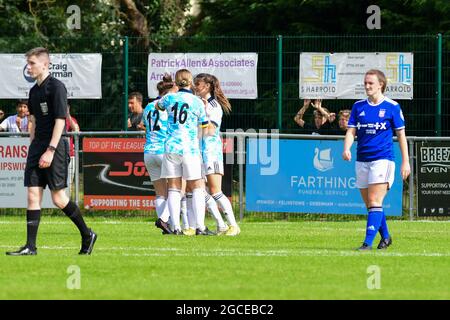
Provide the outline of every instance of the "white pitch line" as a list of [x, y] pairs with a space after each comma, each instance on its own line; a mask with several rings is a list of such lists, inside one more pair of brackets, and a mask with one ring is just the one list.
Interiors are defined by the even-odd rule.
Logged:
[[[359, 252], [355, 250], [332, 250], [322, 249], [312, 250], [308, 249], [290, 250], [260, 250], [230, 249], [218, 249], [197, 251], [194, 249], [184, 249], [168, 247], [169, 248], [153, 247], [98, 247], [95, 251], [107, 252], [116, 251], [142, 251], [137, 253], [123, 253], [118, 255], [127, 256], [165, 256], [169, 257], [174, 256], [180, 256], [187, 257], [196, 256], [207, 257], [214, 256], [218, 257], [231, 256], [246, 257], [255, 256], [264, 257], [268, 256], [297, 257], [305, 256], [312, 257], [351, 257], [355, 256], [400, 257], [450, 257], [450, 253], [425, 252], [421, 253], [408, 252], [404, 253], [388, 251], [384, 251], [380, 252], [375, 249], [371, 252]], [[80, 247], [60, 246], [42, 246], [38, 249], [57, 250], [74, 250]], [[11, 248], [14, 246], [9, 246], [1, 245], [0, 248]]]
[[[349, 233], [360, 232], [364, 232], [366, 228], [360, 227], [352, 227], [350, 226], [346, 228], [340, 227], [336, 228], [330, 227], [313, 226], [303, 225], [297, 226], [291, 225], [290, 227], [294, 230], [299, 232], [308, 231], [329, 231], [344, 232]], [[110, 225], [142, 225], [146, 227], [150, 226], [153, 227], [154, 222], [150, 221], [125, 222], [117, 221], [93, 221], [89, 223], [91, 223], [94, 225], [103, 225], [101, 224]], [[408, 233], [421, 234], [447, 234], [450, 232], [447, 230], [408, 230]], [[65, 221], [41, 221], [40, 224], [43, 225], [63, 225], [70, 224], [69, 220]], [[25, 224], [25, 221], [0, 221], [0, 226], [1, 224], [8, 225], [18, 225]], [[285, 226], [275, 225], [271, 224], [271, 229], [285, 229]], [[270, 225], [271, 223], [266, 223], [246, 223], [242, 225], [257, 225], [259, 224]], [[317, 233], [313, 234], [309, 233], [309, 235], [317, 235]]]
[[366, 255], [384, 257], [450, 257], [450, 254], [432, 253], [421, 254], [409, 253], [377, 253], [373, 252], [372, 254], [368, 253], [352, 252], [343, 251], [334, 253], [330, 252], [314, 252], [300, 251], [296, 253], [291, 253], [257, 252], [246, 252], [248, 253], [240, 252], [233, 253], [221, 252], [205, 252], [183, 253], [168, 254], [160, 253], [137, 253], [133, 254], [127, 253], [121, 254], [124, 256], [134, 256], [138, 257], [143, 256], [176, 256], [189, 257], [193, 256], [200, 257], [265, 257], [271, 256], [290, 257], [300, 257], [304, 256], [309, 257], [343, 257], [364, 256]]

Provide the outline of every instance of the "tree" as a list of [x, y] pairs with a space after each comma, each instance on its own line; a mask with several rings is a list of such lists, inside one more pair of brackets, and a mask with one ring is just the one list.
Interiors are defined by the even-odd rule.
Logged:
[[[224, 34], [266, 35], [329, 34], [402, 34], [448, 33], [450, 22], [450, 2], [446, 0], [407, 0], [401, 1], [381, 0], [377, 1], [367, 0], [357, 1], [337, 0], [218, 0], [200, 0], [201, 14], [192, 22], [192, 29], [188, 32], [213, 35]], [[366, 21], [369, 15], [366, 11], [371, 4], [377, 4], [381, 10], [381, 30], [367, 30]]]
[[[129, 40], [130, 64], [130, 87], [135, 86], [143, 92], [146, 76], [145, 59], [147, 52], [160, 49], [164, 40], [167, 44], [171, 38], [182, 33], [188, 17], [184, 14], [189, 7], [189, 0], [146, 1], [142, 0], [101, 0], [97, 1], [85, 0], [0, 0], [0, 53], [23, 53], [33, 47], [44, 46], [54, 53], [73, 53], [94, 52], [103, 53], [102, 78], [107, 80], [102, 82], [102, 100], [78, 100], [72, 104], [72, 112], [77, 115], [82, 130], [109, 129], [121, 129], [123, 121], [123, 66], [122, 45], [124, 36], [134, 37]], [[4, 101], [6, 105], [14, 105], [14, 101]]]
[[[69, 43], [82, 38], [98, 39], [102, 38], [106, 40], [105, 46], [110, 46], [112, 40], [124, 36], [130, 36], [143, 38], [139, 44], [148, 50], [152, 44], [159, 46], [154, 39], [168, 38], [182, 34], [188, 17], [185, 13], [189, 8], [189, 0], [146, 1], [142, 0], [104, 0], [100, 1], [80, 0], [75, 3], [71, 0], [0, 0], [0, 27], [1, 32], [0, 49], [4, 52], [9, 51], [13, 52], [24, 45], [30, 46], [30, 38], [35, 43], [44, 43], [52, 50], [64, 51], [65, 48], [70, 47]], [[74, 13], [67, 9], [72, 6], [79, 7], [80, 23], [80, 28], [68, 28], [67, 23]], [[65, 44], [61, 42], [55, 44], [53, 40], [59, 38], [65, 40]], [[114, 41], [112, 45], [119, 45], [119, 41]]]

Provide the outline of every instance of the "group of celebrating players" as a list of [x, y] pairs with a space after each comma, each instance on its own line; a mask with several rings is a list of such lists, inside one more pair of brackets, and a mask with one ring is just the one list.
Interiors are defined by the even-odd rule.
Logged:
[[[222, 145], [220, 130], [223, 113], [231, 112], [231, 106], [221, 89], [219, 80], [213, 74], [201, 73], [194, 77], [188, 69], [181, 69], [176, 72], [174, 81], [167, 73], [157, 85], [159, 97], [147, 105], [143, 113], [142, 122], [146, 129], [146, 141], [144, 149], [144, 160], [156, 193], [156, 210], [158, 218], [155, 224], [164, 234], [183, 235], [221, 235], [236, 236], [241, 232], [235, 218], [231, 203], [221, 190], [222, 178], [224, 171]], [[216, 233], [205, 227], [205, 208], [212, 214], [216, 223]], [[223, 220], [219, 207], [227, 219], [228, 224]]]

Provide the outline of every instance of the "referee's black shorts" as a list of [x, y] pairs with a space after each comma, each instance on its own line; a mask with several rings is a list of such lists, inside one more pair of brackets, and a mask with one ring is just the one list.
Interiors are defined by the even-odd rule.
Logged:
[[34, 139], [29, 147], [24, 179], [24, 183], [25, 187], [41, 187], [45, 188], [48, 184], [50, 190], [59, 190], [67, 187], [68, 167], [70, 161], [68, 140], [62, 136], [54, 153], [53, 160], [49, 168], [39, 169], [39, 160], [42, 155], [47, 149], [49, 142], [47, 141], [39, 141]]

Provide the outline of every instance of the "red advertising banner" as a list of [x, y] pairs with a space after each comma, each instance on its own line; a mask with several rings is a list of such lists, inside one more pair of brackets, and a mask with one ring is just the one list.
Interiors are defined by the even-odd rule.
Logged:
[[[145, 210], [154, 208], [155, 191], [145, 167], [143, 150], [145, 143], [145, 138], [93, 138], [85, 137], [83, 141], [83, 155], [84, 205], [86, 209], [101, 210]], [[225, 174], [222, 180], [222, 189], [225, 195], [232, 197], [232, 164], [224, 164]], [[230, 153], [234, 151], [233, 138], [223, 139], [224, 153]]]
[[154, 209], [155, 192], [145, 167], [143, 156], [143, 148], [146, 140], [142, 138], [83, 138], [83, 163], [84, 185], [84, 204], [86, 208], [102, 210], [137, 210]]

